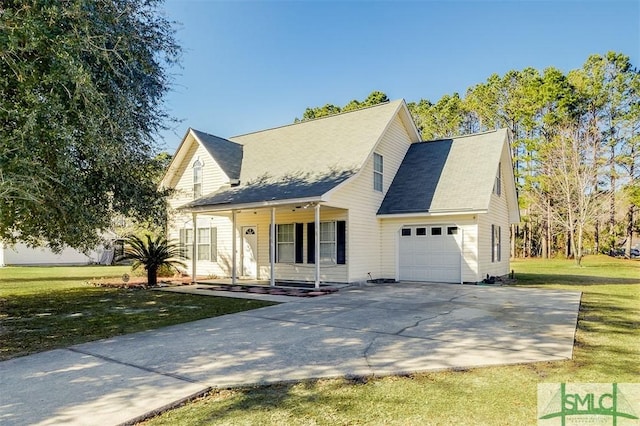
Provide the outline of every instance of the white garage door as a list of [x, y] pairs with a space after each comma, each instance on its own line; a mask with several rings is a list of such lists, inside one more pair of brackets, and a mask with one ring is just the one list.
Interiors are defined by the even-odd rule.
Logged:
[[399, 243], [399, 279], [406, 281], [422, 281], [459, 283], [461, 279], [461, 233], [458, 227], [453, 225], [405, 226], [400, 230]]

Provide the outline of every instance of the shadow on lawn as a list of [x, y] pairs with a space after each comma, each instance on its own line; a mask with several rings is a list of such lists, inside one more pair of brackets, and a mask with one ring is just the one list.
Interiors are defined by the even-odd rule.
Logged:
[[[357, 386], [366, 385], [367, 380], [347, 379], [335, 380], [316, 379], [297, 382], [240, 388], [235, 390], [233, 396], [225, 397], [223, 391], [215, 391], [212, 395], [221, 392], [221, 400], [214, 404], [207, 404], [208, 413], [198, 420], [202, 422], [224, 423], [232, 419], [242, 418], [243, 413], [261, 411], [268, 415], [275, 410], [282, 410], [285, 419], [287, 416], [317, 418], [324, 414], [328, 417], [333, 417], [331, 412], [343, 413], [348, 412], [353, 404], [349, 395], [339, 391], [345, 386]], [[401, 404], [405, 401], [400, 399], [393, 401], [388, 397], [385, 402]], [[360, 397], [356, 392], [353, 397]]]
[[601, 374], [611, 380], [615, 380], [622, 371], [636, 377], [640, 372], [640, 349], [636, 343], [640, 337], [640, 312], [633, 302], [633, 298], [623, 295], [610, 294], [602, 292], [586, 292], [583, 296], [579, 314], [575, 346], [576, 351], [575, 360], [579, 366]]
[[581, 286], [604, 285], [640, 285], [640, 278], [631, 278], [609, 277], [582, 275], [546, 274], [529, 273], [516, 273], [517, 282], [513, 285], [518, 286], [526, 286], [530, 285], [538, 287], [542, 287], [550, 285], [572, 285]]

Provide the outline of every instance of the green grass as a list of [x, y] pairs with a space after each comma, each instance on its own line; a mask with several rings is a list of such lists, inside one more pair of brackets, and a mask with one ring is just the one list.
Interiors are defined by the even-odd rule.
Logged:
[[109, 337], [151, 329], [266, 306], [273, 303], [250, 300], [179, 294], [151, 290], [95, 287], [86, 283], [94, 279], [120, 277], [125, 273], [130, 273], [130, 267], [85, 266], [81, 267], [12, 267], [0, 268], [0, 360]]
[[270, 386], [217, 391], [208, 396], [148, 421], [147, 425], [212, 425], [221, 424], [246, 425], [265, 424], [298, 425], [366, 425], [372, 424], [399, 425], [415, 424], [428, 425], [466, 424], [483, 425], [520, 425], [537, 424], [537, 383], [580, 382], [638, 382], [640, 375], [640, 314], [638, 310], [640, 299], [640, 262], [598, 256], [585, 259], [583, 267], [575, 267], [572, 261], [556, 260], [545, 261], [539, 260], [515, 261], [512, 265], [518, 279], [518, 286], [576, 290], [583, 292], [573, 360], [421, 374], [404, 377], [386, 377], [357, 382], [341, 379], [320, 380]]

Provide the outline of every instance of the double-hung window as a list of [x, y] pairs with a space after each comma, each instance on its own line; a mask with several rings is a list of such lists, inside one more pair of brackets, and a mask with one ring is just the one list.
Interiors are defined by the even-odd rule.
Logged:
[[320, 263], [336, 263], [336, 222], [320, 222]]
[[377, 153], [374, 153], [374, 173], [373, 178], [374, 190], [381, 192], [383, 191], [383, 156]]
[[[321, 263], [326, 264], [335, 264], [339, 265], [346, 264], [346, 221], [329, 221], [327, 222], [320, 222], [319, 227], [319, 249], [318, 257]], [[315, 231], [315, 223], [311, 222], [307, 224], [307, 263], [312, 264], [316, 262]]]
[[211, 260], [211, 233], [210, 228], [197, 228], [197, 260]]
[[279, 224], [277, 226], [276, 239], [277, 237], [276, 261], [280, 263], [294, 263], [295, 255], [295, 231], [294, 224]]
[[[217, 261], [217, 228], [213, 227], [204, 227], [202, 228], [197, 228], [195, 236], [196, 253], [195, 254], [197, 260]], [[194, 259], [194, 233], [192, 228], [185, 228], [180, 230], [180, 244], [183, 249], [183, 253], [186, 259]]]

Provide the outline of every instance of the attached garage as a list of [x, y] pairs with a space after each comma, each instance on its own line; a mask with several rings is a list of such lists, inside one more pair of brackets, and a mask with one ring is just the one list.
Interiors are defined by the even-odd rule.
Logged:
[[462, 232], [457, 226], [452, 224], [448, 225], [418, 225], [404, 226], [400, 229], [399, 242], [399, 257], [398, 261], [399, 273], [399, 279], [404, 281], [446, 282], [457, 283], [462, 282], [461, 274], [462, 266]]

